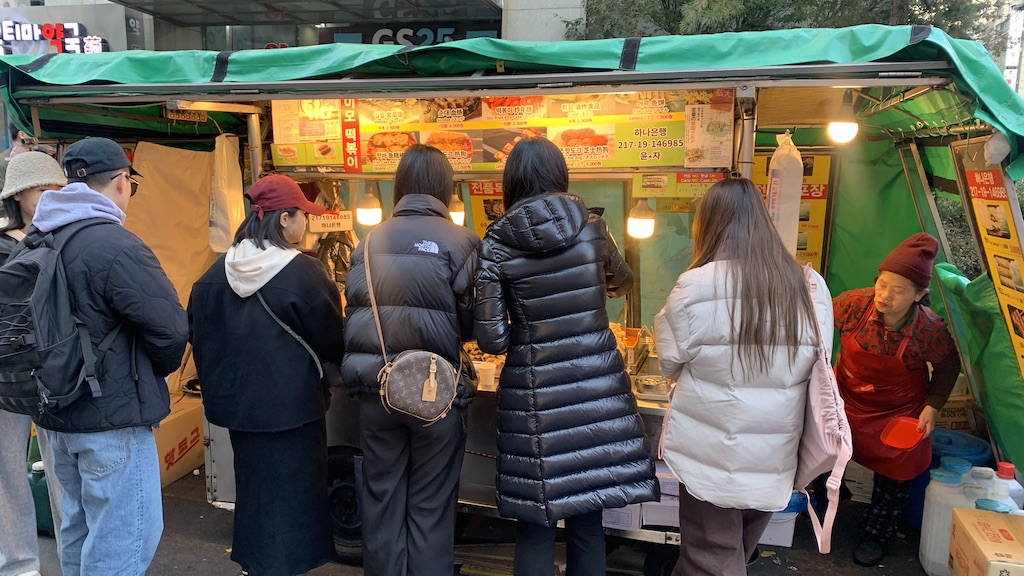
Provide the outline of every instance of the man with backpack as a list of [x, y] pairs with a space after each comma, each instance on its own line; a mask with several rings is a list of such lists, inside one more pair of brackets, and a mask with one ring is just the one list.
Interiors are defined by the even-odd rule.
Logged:
[[[164, 377], [179, 367], [188, 336], [187, 317], [176, 292], [152, 251], [123, 225], [129, 200], [136, 190], [131, 163], [119, 145], [106, 138], [87, 138], [67, 147], [62, 163], [70, 184], [58, 191], [48, 191], [41, 196], [26, 245], [33, 234], [52, 235], [53, 246], [59, 245], [74, 317], [86, 328], [96, 357], [95, 374], [83, 395], [53, 410], [43, 408], [45, 401], [32, 417], [52, 446], [55, 458], [54, 472], [63, 489], [60, 553], [62, 573], [66, 576], [89, 574], [143, 575], [155, 553], [163, 527], [158, 455], [152, 429], [169, 413], [169, 394]], [[19, 258], [17, 248], [10, 260]]]

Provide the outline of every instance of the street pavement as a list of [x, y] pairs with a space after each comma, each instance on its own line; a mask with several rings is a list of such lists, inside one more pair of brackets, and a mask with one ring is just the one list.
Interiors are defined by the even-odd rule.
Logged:
[[[189, 474], [166, 488], [163, 496], [165, 529], [157, 552], [147, 576], [235, 576], [240, 573], [238, 565], [230, 560], [232, 512], [215, 508], [207, 503], [204, 477], [200, 468], [198, 475]], [[882, 567], [866, 568], [855, 565], [852, 560], [858, 523], [866, 505], [851, 501], [840, 509], [834, 532], [833, 552], [828, 555], [818, 555], [809, 519], [802, 515], [798, 518], [792, 547], [762, 546], [762, 557], [748, 569], [748, 576], [804, 575], [809, 576], [925, 576], [917, 558], [917, 532], [906, 527], [892, 545]], [[511, 557], [512, 524], [506, 521], [473, 517], [466, 519], [464, 537], [456, 553], [468, 566], [509, 564], [506, 560]], [[644, 575], [644, 558], [651, 549], [637, 542], [610, 539], [609, 575]], [[43, 576], [60, 576], [54, 539], [42, 534], [39, 539]], [[360, 568], [332, 563], [310, 572], [310, 576], [354, 576], [364, 574]], [[663, 546], [661, 551], [671, 555], [674, 551]]]

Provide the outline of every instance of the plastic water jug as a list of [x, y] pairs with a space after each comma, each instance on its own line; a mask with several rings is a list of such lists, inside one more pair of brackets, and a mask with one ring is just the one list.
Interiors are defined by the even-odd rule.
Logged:
[[[988, 466], [993, 464], [992, 451], [991, 445], [987, 441], [965, 433], [938, 427], [933, 432], [931, 437], [933, 458], [931, 467], [939, 467], [941, 456], [956, 456], [967, 460], [975, 466]], [[928, 470], [914, 479], [904, 510], [904, 519], [907, 524], [916, 528], [921, 528], [924, 504], [925, 490], [930, 481]]]
[[950, 543], [950, 536], [952, 525], [952, 509], [957, 508], [974, 508], [974, 504], [961, 492], [961, 474], [941, 468], [930, 470], [931, 480], [925, 491], [925, 501], [919, 551], [919, 559], [926, 573], [930, 576], [949, 576], [950, 572], [947, 565]]
[[996, 481], [1005, 485], [1009, 496], [1013, 501], [1018, 509], [1024, 509], [1024, 487], [1015, 479], [1015, 468], [1013, 464], [1008, 462], [999, 462], [997, 466]]
[[1010, 496], [1009, 487], [1010, 480], [1008, 480], [1001, 478], [997, 476], [994, 482], [990, 497], [992, 500], [1004, 503], [1012, 510], [1021, 509]]
[[36, 518], [37, 531], [47, 533], [54, 537], [54, 528], [48, 493], [45, 473], [42, 461], [36, 461], [31, 465], [31, 470], [28, 474], [28, 479], [33, 498]]

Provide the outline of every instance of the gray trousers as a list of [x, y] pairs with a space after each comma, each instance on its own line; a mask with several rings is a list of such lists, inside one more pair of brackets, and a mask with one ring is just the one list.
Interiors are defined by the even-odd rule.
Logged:
[[772, 516], [771, 512], [723, 508], [697, 499], [688, 493], [684, 485], [680, 485], [680, 556], [672, 575], [677, 576], [743, 576], [747, 574], [746, 567], [747, 560], [754, 550]]
[[[39, 570], [39, 564], [35, 508], [28, 481], [27, 448], [30, 433], [31, 417], [0, 410], [0, 576], [15, 576]], [[38, 437], [43, 461], [47, 471], [47, 483], [52, 515], [56, 532], [60, 525], [60, 485], [49, 472], [53, 464], [53, 453], [42, 434]]]
[[361, 445], [363, 452], [362, 520], [363, 528], [363, 568], [365, 576], [438, 576], [452, 574], [454, 562], [454, 532], [458, 485], [465, 448], [466, 434], [461, 409], [453, 407], [446, 417], [426, 428], [421, 420], [395, 412], [385, 412], [378, 395], [366, 394], [360, 400]]

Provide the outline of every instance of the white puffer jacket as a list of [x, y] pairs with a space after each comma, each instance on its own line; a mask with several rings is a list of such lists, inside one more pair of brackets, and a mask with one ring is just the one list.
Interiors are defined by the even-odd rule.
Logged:
[[[729, 311], [731, 290], [723, 262], [716, 262], [682, 273], [655, 321], [655, 335], [662, 373], [676, 381], [662, 447], [665, 461], [693, 497], [725, 508], [773, 511], [785, 508], [790, 499], [797, 462], [797, 452], [802, 431], [807, 386], [815, 357], [816, 335], [809, 325], [804, 331], [795, 361], [790, 364], [788, 347], [778, 347], [770, 361], [770, 369], [745, 376], [736, 356], [730, 328]], [[833, 329], [832, 301], [823, 279], [815, 273], [820, 288], [814, 302], [827, 347], [831, 348]]]

